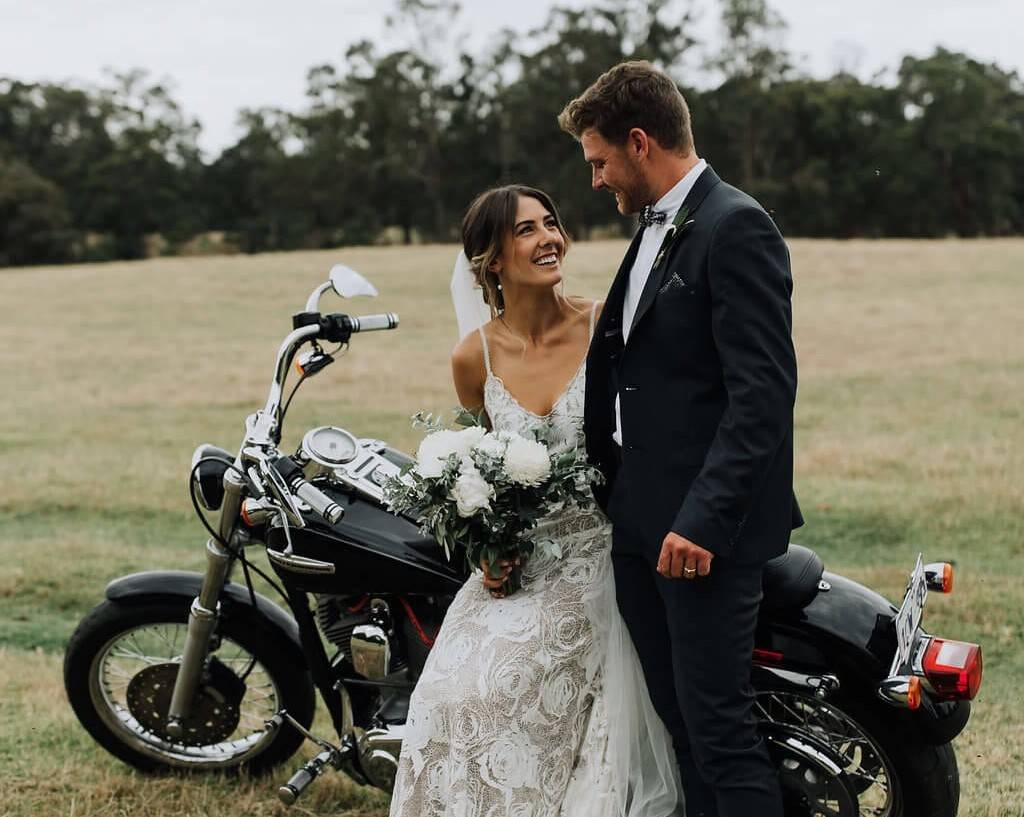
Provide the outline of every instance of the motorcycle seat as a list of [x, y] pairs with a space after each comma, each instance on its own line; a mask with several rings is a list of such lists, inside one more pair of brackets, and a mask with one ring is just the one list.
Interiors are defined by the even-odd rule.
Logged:
[[800, 545], [790, 544], [787, 551], [781, 555], [770, 560], [765, 564], [762, 581], [763, 595], [761, 607], [768, 610], [802, 609], [817, 595], [824, 568], [822, 560], [814, 551]]

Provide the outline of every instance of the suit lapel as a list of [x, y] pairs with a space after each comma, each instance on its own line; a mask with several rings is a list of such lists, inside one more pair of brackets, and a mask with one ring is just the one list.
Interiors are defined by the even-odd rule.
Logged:
[[639, 249], [642, 234], [642, 230], [638, 230], [628, 248], [606, 297], [605, 305], [600, 318], [595, 328], [594, 337], [592, 341], [592, 349], [603, 347], [605, 339], [619, 334], [621, 346], [622, 320], [622, 315], [625, 293], [632, 267]]
[[682, 230], [684, 224], [693, 218], [694, 214], [707, 195], [721, 180], [709, 165], [700, 175], [681, 205], [673, 225], [674, 229], [666, 237], [660, 249], [640, 297], [630, 330], [631, 334], [652, 305], [663, 283], [668, 268], [667, 259], [667, 249]]

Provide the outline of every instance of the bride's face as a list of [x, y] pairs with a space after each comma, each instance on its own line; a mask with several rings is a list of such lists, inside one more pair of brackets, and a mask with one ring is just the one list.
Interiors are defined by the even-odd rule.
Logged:
[[496, 272], [504, 288], [521, 286], [532, 287], [549, 287], [558, 284], [562, 280], [561, 265], [565, 250], [565, 242], [555, 217], [540, 201], [529, 196], [520, 195], [518, 201], [515, 221], [510, 235], [506, 237], [497, 265]]

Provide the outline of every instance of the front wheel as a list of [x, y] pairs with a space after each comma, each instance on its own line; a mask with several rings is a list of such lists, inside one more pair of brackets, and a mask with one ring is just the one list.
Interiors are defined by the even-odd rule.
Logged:
[[845, 780], [856, 797], [856, 803], [846, 803], [843, 798], [820, 798], [811, 775], [787, 775], [785, 767], [780, 769], [788, 817], [815, 817], [821, 815], [875, 817], [956, 817], [959, 799], [959, 779], [955, 754], [950, 744], [931, 745], [905, 712], [882, 703], [838, 693], [823, 700], [794, 688], [757, 689], [755, 713], [760, 721], [804, 734], [826, 747], [842, 769]]
[[189, 607], [188, 602], [156, 600], [129, 605], [108, 601], [98, 606], [79, 624], [65, 652], [64, 675], [66, 693], [80, 722], [98, 743], [120, 759], [141, 770], [229, 770], [242, 768], [258, 774], [284, 761], [296, 751], [304, 738], [293, 728], [268, 729], [265, 722], [283, 708], [307, 728], [312, 721], [315, 699], [307, 670], [294, 660], [294, 646], [249, 608], [237, 608], [219, 618], [206, 665], [182, 738], [174, 738], [166, 732], [166, 717], [186, 635]]

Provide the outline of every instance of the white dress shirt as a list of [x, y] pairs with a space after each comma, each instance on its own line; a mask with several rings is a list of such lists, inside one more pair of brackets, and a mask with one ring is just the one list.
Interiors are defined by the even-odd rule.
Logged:
[[[627, 342], [637, 307], [657, 254], [671, 225], [686, 197], [707, 165], [705, 159], [700, 159], [677, 183], [654, 204], [654, 209], [666, 213], [665, 223], [645, 227], [638, 250], [629, 275], [623, 305], [622, 327], [623, 343]], [[616, 429], [613, 433], [613, 438], [618, 445], [622, 446], [620, 397], [616, 395], [615, 403]]]

